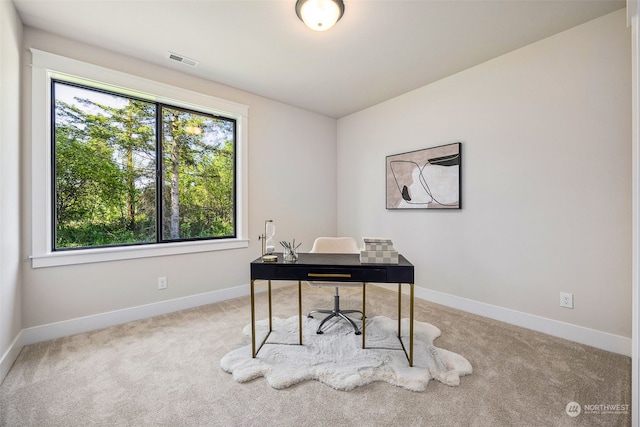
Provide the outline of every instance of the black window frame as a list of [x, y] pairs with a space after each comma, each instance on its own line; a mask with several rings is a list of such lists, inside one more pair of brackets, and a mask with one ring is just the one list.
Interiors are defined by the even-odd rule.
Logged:
[[[112, 248], [138, 246], [148, 246], [184, 242], [210, 241], [230, 239], [236, 239], [238, 235], [238, 160], [238, 123], [236, 118], [230, 117], [164, 102], [142, 98], [116, 91], [74, 82], [58, 78], [50, 78], [50, 85], [51, 120], [50, 137], [51, 186], [50, 190], [51, 200], [50, 207], [51, 211], [51, 252], [81, 251], [102, 248]], [[56, 84], [62, 84], [96, 92], [144, 102], [155, 105], [155, 189], [156, 193], [155, 232], [155, 241], [149, 242], [139, 242], [88, 246], [61, 248], [56, 247], [57, 218], [56, 205], [56, 179], [57, 175], [56, 166], [56, 101], [55, 88]], [[172, 239], [163, 239], [162, 218], [163, 155], [162, 144], [163, 140], [162, 111], [164, 107], [183, 111], [233, 123], [233, 177], [232, 192], [233, 210], [232, 214], [233, 222], [233, 231], [231, 235]]]

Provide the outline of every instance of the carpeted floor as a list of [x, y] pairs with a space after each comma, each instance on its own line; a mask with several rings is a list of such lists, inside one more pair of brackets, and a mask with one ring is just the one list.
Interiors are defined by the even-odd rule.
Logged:
[[[282, 390], [272, 389], [262, 377], [247, 383], [237, 383], [219, 367], [221, 358], [230, 351], [250, 341], [241, 331], [250, 320], [249, 297], [232, 300], [25, 347], [0, 388], [0, 426], [7, 426], [436, 426], [630, 426], [630, 411], [623, 408], [631, 403], [631, 362], [629, 358], [505, 324], [416, 299], [416, 320], [430, 323], [441, 329], [442, 335], [433, 344], [464, 356], [473, 365], [473, 374], [460, 378], [460, 385], [454, 388], [432, 380], [423, 393], [409, 391], [383, 382], [378, 382], [346, 392], [333, 389], [316, 381], [307, 381]], [[396, 301], [394, 292], [369, 286], [367, 314], [395, 317]], [[274, 316], [285, 317], [297, 314], [297, 286], [274, 290]], [[319, 306], [332, 307], [332, 290], [303, 287], [304, 312]], [[359, 307], [361, 296], [354, 290], [341, 290], [343, 306]], [[565, 409], [569, 402], [581, 403], [582, 412], [575, 418], [568, 416]], [[609, 413], [604, 405], [618, 405], [622, 413]], [[266, 318], [266, 309], [260, 308], [257, 318]], [[257, 298], [265, 307], [264, 294]]]

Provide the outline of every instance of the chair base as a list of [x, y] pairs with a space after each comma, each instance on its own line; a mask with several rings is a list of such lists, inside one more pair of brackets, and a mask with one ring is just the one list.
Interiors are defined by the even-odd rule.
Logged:
[[318, 309], [310, 311], [307, 317], [309, 318], [313, 318], [312, 314], [315, 313], [330, 314], [321, 321], [316, 331], [317, 334], [323, 334], [322, 328], [327, 321], [335, 317], [338, 317], [350, 323], [354, 329], [356, 335], [360, 335], [362, 333], [355, 323], [354, 320], [347, 316], [347, 314], [359, 313], [361, 316], [361, 320], [364, 320], [364, 315], [362, 311], [358, 310], [341, 310], [339, 303], [339, 297], [337, 287], [336, 290], [336, 294], [334, 297], [334, 308], [331, 310]]

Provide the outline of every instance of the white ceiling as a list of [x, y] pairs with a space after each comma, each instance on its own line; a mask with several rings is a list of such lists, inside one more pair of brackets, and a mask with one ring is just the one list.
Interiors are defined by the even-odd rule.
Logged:
[[[335, 118], [341, 117], [402, 94], [625, 6], [625, 1], [553, 0], [345, 0], [345, 14], [335, 27], [325, 33], [308, 30], [296, 17], [293, 0], [13, 0], [20, 17], [26, 25], [165, 66]], [[201, 62], [196, 69], [172, 62], [166, 58], [168, 50]]]

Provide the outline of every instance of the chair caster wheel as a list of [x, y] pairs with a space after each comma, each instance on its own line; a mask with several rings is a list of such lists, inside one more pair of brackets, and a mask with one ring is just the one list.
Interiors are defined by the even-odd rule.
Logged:
[[309, 315], [308, 314], [307, 318], [311, 319], [315, 318], [313, 316]]
[[355, 335], [360, 335], [363, 333], [361, 331], [357, 331], [356, 330]]
[[323, 331], [317, 331], [316, 334], [323, 334]]

